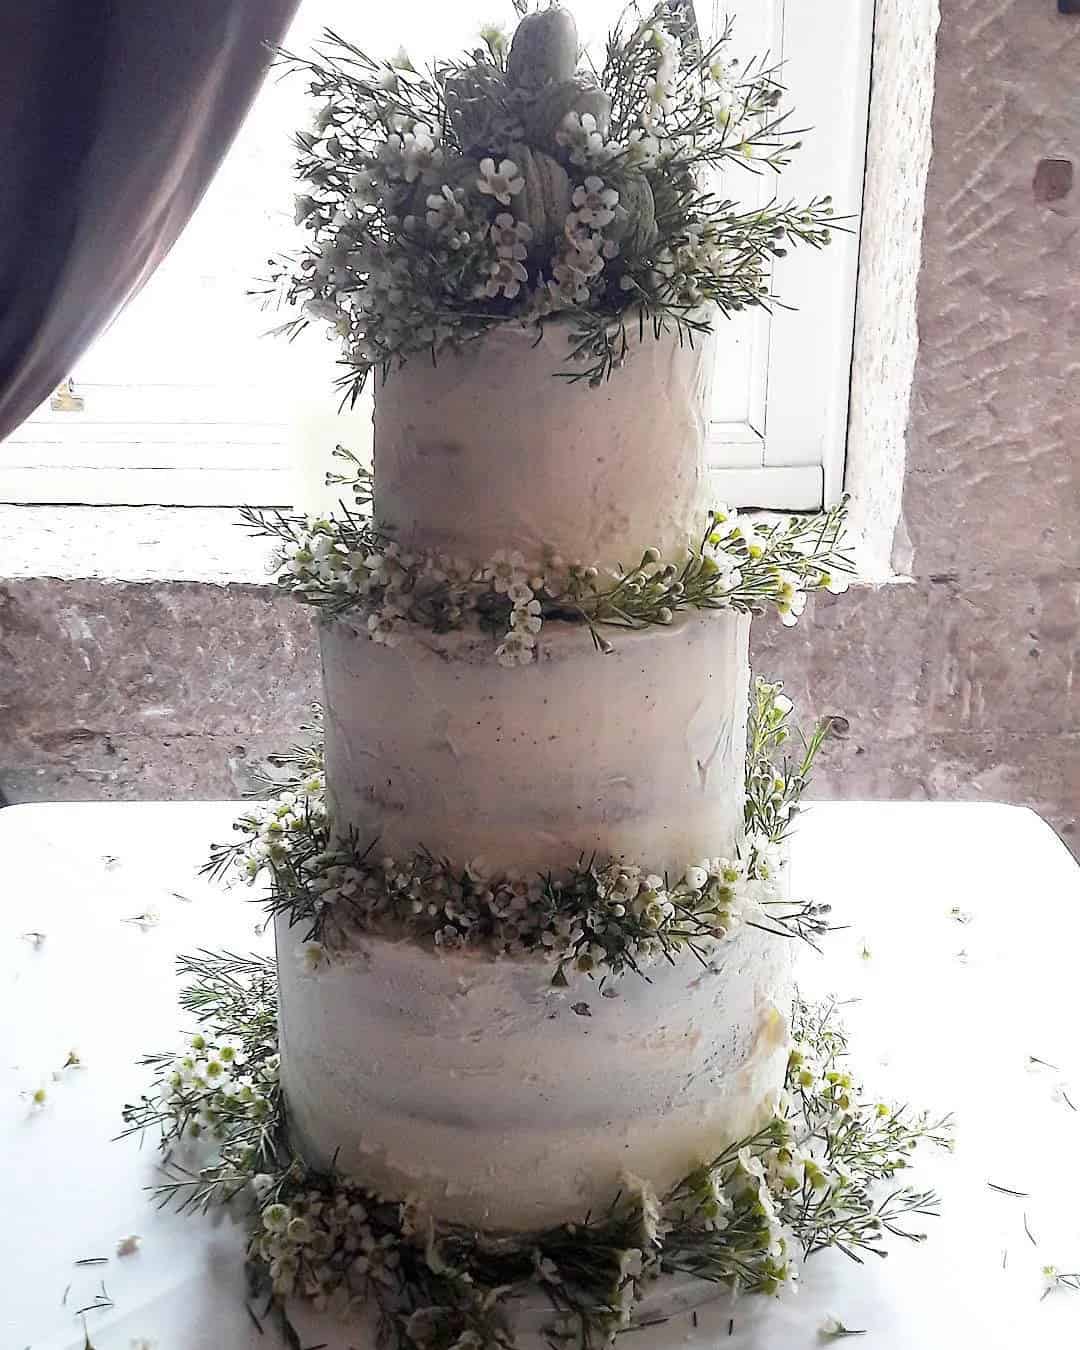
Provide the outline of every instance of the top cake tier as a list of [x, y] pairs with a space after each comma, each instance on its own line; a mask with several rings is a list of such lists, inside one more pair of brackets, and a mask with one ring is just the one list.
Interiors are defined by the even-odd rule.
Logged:
[[702, 335], [692, 346], [675, 333], [632, 335], [622, 370], [599, 387], [558, 377], [566, 367], [570, 324], [552, 320], [538, 339], [535, 330], [504, 324], [457, 351], [443, 350], [435, 364], [416, 357], [376, 383], [374, 452], [375, 516], [406, 548], [432, 550], [479, 562], [501, 549], [518, 549], [530, 562], [551, 551], [570, 563], [635, 566], [649, 546], [674, 559], [702, 528], [710, 501], [705, 476], [704, 447], [712, 372], [712, 340]]

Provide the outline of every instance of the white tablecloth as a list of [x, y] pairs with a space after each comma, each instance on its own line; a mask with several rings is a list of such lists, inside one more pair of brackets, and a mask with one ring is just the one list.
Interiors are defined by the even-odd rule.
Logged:
[[[958, 1145], [953, 1154], [921, 1156], [913, 1180], [940, 1188], [944, 1210], [921, 1247], [894, 1241], [889, 1258], [857, 1267], [835, 1252], [812, 1258], [798, 1296], [775, 1301], [752, 1297], [730, 1309], [702, 1309], [696, 1331], [682, 1314], [649, 1339], [748, 1350], [810, 1350], [827, 1312], [866, 1332], [866, 1350], [1014, 1350], [1018, 1346], [1076, 1350], [1080, 1342], [1080, 1294], [1061, 1290], [1042, 1300], [1041, 1267], [1080, 1272], [1080, 1113], [1080, 1019], [1080, 871], [1048, 827], [1028, 811], [994, 805], [857, 803], [816, 806], [804, 818], [793, 849], [795, 891], [834, 903], [834, 921], [850, 926], [828, 937], [823, 958], [806, 951], [799, 972], [804, 992], [846, 999], [858, 1073], [875, 1092], [956, 1113]], [[0, 1019], [5, 1041], [0, 1073], [0, 1348], [6, 1350], [85, 1350], [81, 1309], [105, 1288], [113, 1307], [84, 1314], [94, 1350], [129, 1350], [143, 1340], [158, 1350], [266, 1350], [279, 1342], [269, 1326], [260, 1338], [242, 1305], [241, 1235], [231, 1224], [156, 1212], [141, 1189], [154, 1180], [155, 1151], [109, 1140], [120, 1128], [119, 1110], [147, 1081], [134, 1062], [141, 1053], [177, 1045], [174, 955], [197, 946], [252, 948], [261, 914], [243, 888], [223, 891], [195, 878], [211, 840], [227, 838], [236, 803], [24, 805], [0, 811]], [[355, 1330], [318, 1326], [307, 1339], [347, 1350], [362, 1339]], [[130, 1233], [143, 1236], [139, 1252], [119, 1258], [116, 1243]], [[44, 1082], [50, 1100], [35, 1113], [24, 1095]], [[86, 1066], [51, 1078], [74, 1048]], [[125, 921], [158, 910], [156, 927]], [[103, 1256], [108, 1265], [76, 1267], [77, 1260]], [[1020, 1198], [993, 1191], [988, 1182], [1026, 1193]]]

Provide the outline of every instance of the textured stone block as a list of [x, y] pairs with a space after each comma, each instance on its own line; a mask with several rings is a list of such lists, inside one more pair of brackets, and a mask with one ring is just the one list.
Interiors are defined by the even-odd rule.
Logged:
[[0, 786], [9, 800], [234, 796], [248, 780], [251, 765], [289, 740], [317, 693], [317, 668], [310, 613], [266, 586], [204, 586], [196, 583], [115, 583], [40, 579], [0, 583]]
[[1080, 403], [1075, 399], [1080, 318], [1072, 285], [1080, 264], [1080, 195], [1071, 193], [1049, 211], [1032, 197], [1032, 166], [1080, 143], [1080, 101], [1074, 95], [1077, 47], [1051, 6], [944, 0], [939, 37], [933, 128], [934, 152], [928, 182], [919, 301], [920, 344], [910, 426], [904, 514], [921, 573], [984, 569], [1044, 572], [1080, 564], [1080, 457]]

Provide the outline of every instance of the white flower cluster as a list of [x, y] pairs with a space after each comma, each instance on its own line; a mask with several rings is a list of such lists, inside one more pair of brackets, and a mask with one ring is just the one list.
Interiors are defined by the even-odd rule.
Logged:
[[535, 657], [536, 637], [542, 626], [542, 605], [535, 595], [547, 589], [548, 579], [538, 566], [530, 568], [522, 554], [514, 550], [498, 550], [481, 570], [481, 578], [489, 583], [494, 594], [505, 596], [511, 605], [509, 629], [495, 651], [496, 658], [501, 665], [508, 667], [530, 663]]
[[609, 977], [645, 966], [680, 949], [690, 937], [698, 944], [721, 941], [750, 916], [763, 916], [783, 901], [779, 878], [760, 876], [756, 855], [745, 861], [717, 857], [688, 867], [677, 883], [626, 862], [595, 864], [552, 877], [492, 870], [479, 858], [460, 870], [423, 852], [405, 858], [358, 856], [349, 845], [333, 845], [292, 859], [279, 853], [267, 858], [277, 907], [299, 907], [323, 937], [303, 944], [300, 956], [307, 971], [314, 974], [333, 958], [334, 941], [355, 925], [365, 930], [401, 929], [444, 950], [481, 946], [507, 956], [538, 954], [557, 967], [556, 982], [565, 983], [566, 971]]
[[477, 297], [495, 297], [501, 294], [510, 300], [517, 296], [528, 277], [525, 261], [528, 255], [528, 245], [532, 237], [532, 230], [526, 221], [516, 221], [508, 211], [498, 214], [488, 230], [488, 236], [495, 248], [495, 258], [490, 262], [490, 277], [474, 291]]
[[[369, 1284], [396, 1286], [400, 1264], [400, 1237], [390, 1232], [377, 1232], [371, 1223], [368, 1208], [371, 1198], [357, 1188], [342, 1183], [329, 1196], [325, 1190], [311, 1189], [290, 1196], [287, 1204], [276, 1200], [261, 1207], [258, 1230], [251, 1239], [250, 1254], [266, 1264], [274, 1293], [282, 1298], [298, 1296], [312, 1300], [316, 1308], [324, 1309], [335, 1296], [345, 1295], [344, 1314], [360, 1310]], [[273, 1184], [273, 1178], [256, 1176], [252, 1183], [257, 1198]]]
[[165, 1072], [160, 1087], [161, 1109], [180, 1123], [179, 1136], [191, 1140], [202, 1138], [224, 1140], [240, 1121], [268, 1124], [275, 1110], [274, 1099], [280, 1060], [276, 1053], [248, 1063], [242, 1041], [237, 1036], [222, 1036], [211, 1039], [200, 1032], [189, 1038], [188, 1047]]
[[737, 1149], [731, 1165], [698, 1168], [681, 1185], [664, 1213], [668, 1228], [689, 1227], [722, 1237], [729, 1229], [745, 1232], [749, 1221], [757, 1224], [754, 1245], [761, 1291], [774, 1294], [797, 1281], [797, 1268], [792, 1259], [792, 1243], [782, 1215], [783, 1198], [803, 1189], [804, 1180], [812, 1187], [827, 1182], [811, 1157], [796, 1146], [785, 1119], [776, 1116], [770, 1126], [770, 1138], [776, 1141], [765, 1147], [745, 1145]]
[[[328, 324], [360, 389], [371, 370], [481, 334], [500, 323], [538, 325], [551, 313], [571, 312], [592, 346], [574, 348], [577, 357], [599, 361], [582, 377], [597, 385], [620, 364], [605, 333], [638, 305], [651, 319], [662, 313], [682, 332], [687, 308], [716, 303], [723, 314], [770, 301], [770, 260], [784, 242], [829, 243], [832, 210], [828, 198], [741, 215], [730, 202], [705, 190], [705, 177], [730, 162], [753, 158], [780, 172], [800, 143], [774, 111], [782, 89], [766, 62], [738, 62], [727, 55], [730, 32], [703, 48], [678, 16], [665, 16], [657, 6], [648, 19], [616, 33], [603, 71], [587, 71], [557, 58], [546, 78], [522, 85], [504, 37], [471, 60], [441, 64], [426, 73], [369, 59], [332, 34], [318, 56], [293, 63], [310, 75], [321, 106], [311, 130], [299, 133], [299, 173], [308, 189], [296, 198], [295, 221], [312, 234], [299, 260], [282, 259], [272, 279], [308, 318]], [[556, 32], [566, 15], [555, 7], [528, 20], [535, 38], [538, 22]]]
[[[741, 583], [747, 564], [767, 561], [772, 537], [766, 528], [754, 525], [753, 521], [733, 508], [722, 506], [712, 510], [712, 527], [705, 541], [704, 556], [724, 575], [723, 589], [734, 589]], [[849, 587], [849, 574], [843, 571], [816, 569], [812, 578], [791, 566], [775, 566], [772, 570], [773, 589], [772, 600], [784, 626], [794, 626], [805, 609], [808, 592], [813, 589], [822, 589], [834, 594], [845, 593]], [[795, 553], [809, 553], [817, 544], [811, 532], [793, 540]]]
[[[722, 241], [716, 227], [706, 222], [689, 223], [682, 238], [660, 248], [652, 265], [651, 278], [656, 293], [675, 304], [692, 307], [706, 303], [705, 289], [711, 279], [722, 277], [730, 268], [734, 252]], [[762, 295], [767, 293], [768, 287], [763, 283]]]
[[308, 836], [312, 830], [321, 828], [326, 823], [325, 777], [319, 770], [271, 799], [259, 803], [236, 823], [249, 836], [244, 851], [243, 864], [249, 876], [253, 878], [267, 865], [283, 862], [297, 839]]
[[[334, 204], [320, 202], [307, 193], [296, 199], [295, 221], [316, 233], [309, 264], [309, 289], [313, 292], [303, 305], [305, 316], [329, 323], [352, 359], [370, 367], [400, 352], [439, 346], [453, 335], [456, 325], [439, 316], [438, 277], [452, 258], [481, 237], [485, 221], [466, 191], [445, 181], [446, 151], [437, 128], [403, 113], [390, 113], [379, 139], [360, 163], [343, 151], [339, 137], [312, 138], [312, 151], [318, 146], [328, 162], [318, 176], [334, 175], [341, 183]], [[429, 232], [444, 251], [426, 267], [371, 231], [371, 222], [379, 216], [407, 238]]]
[[[371, 365], [399, 351], [438, 346], [453, 333], [454, 324], [435, 319], [435, 307], [416, 294], [419, 279], [416, 259], [380, 255], [362, 235], [369, 212], [377, 207], [395, 221], [401, 183], [431, 189], [414, 208], [399, 218], [406, 237], [433, 236], [433, 242], [457, 255], [472, 247], [479, 275], [470, 292], [476, 299], [526, 299], [521, 320], [529, 322], [560, 310], [588, 305], [601, 281], [605, 264], [620, 253], [617, 241], [604, 235], [604, 227], [626, 218], [617, 190], [592, 173], [573, 189], [571, 205], [546, 268], [531, 286], [527, 261], [534, 242], [532, 227], [509, 211], [525, 189], [525, 178], [514, 159], [483, 157], [476, 177], [460, 187], [441, 180], [446, 155], [435, 130], [400, 114], [391, 118], [393, 128], [375, 149], [370, 166], [351, 175], [353, 194], [328, 220], [310, 194], [297, 197], [296, 222], [326, 233], [312, 271], [323, 292], [304, 303], [306, 316], [328, 322], [353, 356]], [[570, 112], [559, 135], [571, 149], [571, 161], [582, 165], [617, 158], [641, 168], [654, 164], [659, 144], [643, 130], [625, 144], [600, 139], [594, 116]], [[485, 201], [504, 208], [490, 220]]]
[[602, 285], [602, 276], [606, 263], [620, 254], [619, 245], [614, 239], [605, 235], [604, 229], [616, 219], [619, 193], [599, 176], [591, 174], [574, 189], [572, 197], [573, 209], [566, 218], [559, 247], [553, 259], [546, 293], [536, 298], [535, 309], [536, 316], [589, 304], [595, 289]]
[[796, 623], [811, 589], [846, 590], [847, 572], [831, 569], [833, 556], [818, 557], [821, 541], [816, 531], [793, 519], [787, 532], [776, 526], [759, 526], [723, 505], [710, 512], [708, 528], [698, 550], [676, 561], [665, 561], [657, 548], [646, 549], [638, 565], [629, 571], [572, 563], [552, 554], [536, 561], [513, 549], [499, 550], [483, 564], [434, 552], [405, 552], [397, 542], [382, 542], [369, 534], [358, 539], [354, 520], [343, 525], [328, 517], [306, 517], [284, 546], [278, 560], [278, 583], [304, 599], [340, 610], [359, 605], [367, 611], [366, 628], [371, 640], [393, 647], [412, 623], [440, 632], [462, 627], [468, 615], [482, 609], [487, 621], [504, 616], [507, 628], [494, 653], [500, 664], [510, 667], [533, 662], [546, 607], [579, 612], [585, 620], [637, 625], [670, 623], [681, 607], [736, 607], [745, 610], [771, 602], [786, 626]]

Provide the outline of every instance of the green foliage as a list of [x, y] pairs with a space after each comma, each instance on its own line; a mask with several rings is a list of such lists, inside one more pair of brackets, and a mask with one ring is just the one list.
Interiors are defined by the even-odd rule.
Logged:
[[[664, 2], [645, 13], [630, 5], [608, 38], [603, 66], [570, 68], [573, 24], [560, 9], [528, 15], [511, 46], [497, 29], [484, 30], [481, 47], [420, 72], [403, 56], [382, 62], [331, 30], [313, 56], [281, 55], [283, 67], [305, 79], [320, 107], [313, 128], [297, 135], [297, 174], [304, 186], [295, 216], [311, 237], [299, 254], [277, 261], [265, 292], [301, 310], [281, 328], [292, 337], [311, 320], [329, 323], [342, 342], [345, 398], [354, 399], [373, 369], [389, 370], [414, 355], [436, 356], [505, 322], [539, 326], [556, 315], [569, 321], [566, 378], [600, 384], [624, 362], [628, 331], [677, 332], [691, 342], [731, 313], [772, 305], [771, 267], [792, 245], [825, 246], [836, 224], [828, 195], [802, 203], [775, 200], [749, 211], [724, 192], [724, 172], [780, 175], [800, 146], [775, 64], [732, 57], [730, 22], [715, 41], [703, 45], [689, 4]], [[570, 180], [559, 218], [538, 225], [522, 169], [538, 158]], [[503, 215], [531, 224], [514, 251], [496, 226]], [[595, 210], [599, 190], [615, 196]], [[502, 191], [492, 184], [507, 164]]]

